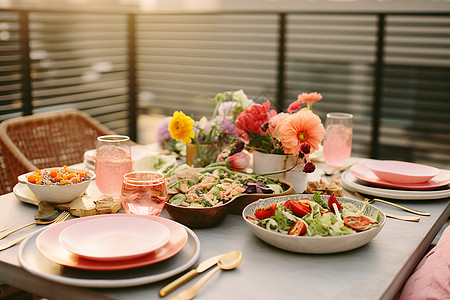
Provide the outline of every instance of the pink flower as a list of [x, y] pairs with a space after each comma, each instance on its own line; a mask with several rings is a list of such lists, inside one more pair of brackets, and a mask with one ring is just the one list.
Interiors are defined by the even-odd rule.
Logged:
[[242, 152], [238, 152], [228, 157], [226, 160], [227, 167], [228, 167], [232, 170], [243, 171], [247, 168], [249, 164], [249, 160], [248, 156], [244, 153]]
[[296, 101], [292, 103], [291, 103], [288, 108], [288, 112], [291, 113], [292, 113], [301, 108], [301, 103], [300, 101]]
[[308, 108], [315, 102], [321, 100], [322, 98], [321, 94], [320, 94], [316, 92], [311, 92], [313, 93], [303, 93], [298, 95], [298, 101], [301, 103], [306, 103]]
[[262, 126], [269, 121], [271, 117], [275, 116], [277, 114], [275, 110], [270, 110], [270, 101], [267, 101], [261, 105], [262, 104], [254, 104], [244, 111], [240, 113], [236, 119], [235, 123], [236, 129], [240, 136], [246, 139], [248, 138], [247, 133], [253, 133], [266, 134], [265, 130], [262, 130]]
[[319, 149], [319, 146], [324, 136], [325, 130], [319, 117], [310, 110], [306, 108], [304, 108], [299, 111], [291, 115], [278, 124], [276, 128], [277, 136], [284, 148], [285, 153], [297, 155], [301, 152], [302, 143], [308, 143], [314, 151]]
[[269, 129], [270, 129], [272, 133], [273, 131], [279, 123], [283, 121], [283, 120], [289, 116], [289, 114], [281, 112], [281, 113], [278, 114], [272, 117], [269, 121]]

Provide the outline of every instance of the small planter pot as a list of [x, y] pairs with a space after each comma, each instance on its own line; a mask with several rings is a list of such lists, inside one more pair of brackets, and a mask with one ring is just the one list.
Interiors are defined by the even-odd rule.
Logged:
[[[271, 154], [254, 151], [253, 154], [253, 171], [257, 174], [263, 174], [288, 169], [296, 163], [296, 157], [292, 155]], [[320, 176], [317, 171], [310, 173], [304, 173], [302, 170], [304, 165], [300, 164], [293, 169], [287, 172], [269, 175], [271, 176], [286, 180], [292, 183], [295, 193], [303, 193], [306, 189], [308, 181], [314, 181], [320, 179]]]

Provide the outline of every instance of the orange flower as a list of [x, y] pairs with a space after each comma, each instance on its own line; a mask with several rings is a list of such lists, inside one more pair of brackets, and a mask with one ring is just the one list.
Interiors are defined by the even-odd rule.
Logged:
[[322, 99], [322, 95], [316, 92], [311, 92], [313, 93], [303, 93], [298, 95], [298, 101], [301, 103], [306, 103], [308, 108], [310, 108], [313, 103]]
[[319, 149], [319, 146], [324, 136], [325, 130], [319, 117], [310, 110], [306, 108], [304, 108], [286, 118], [276, 126], [275, 130], [277, 134], [277, 138], [283, 143], [285, 153], [297, 155], [300, 153], [300, 149], [303, 143], [308, 143], [314, 151]]

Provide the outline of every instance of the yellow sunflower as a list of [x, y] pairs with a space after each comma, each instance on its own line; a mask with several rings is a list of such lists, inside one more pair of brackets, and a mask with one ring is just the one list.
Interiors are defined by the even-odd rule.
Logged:
[[181, 140], [185, 144], [190, 143], [195, 136], [193, 129], [195, 123], [193, 119], [188, 116], [186, 116], [183, 112], [175, 111], [172, 118], [169, 122], [168, 128], [171, 135], [173, 139], [177, 140]]

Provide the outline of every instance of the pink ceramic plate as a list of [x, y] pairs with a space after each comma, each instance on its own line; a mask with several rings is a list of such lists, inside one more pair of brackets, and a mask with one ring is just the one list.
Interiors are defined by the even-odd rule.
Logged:
[[413, 184], [402, 184], [385, 181], [376, 176], [367, 166], [365, 162], [360, 162], [352, 167], [350, 170], [351, 174], [358, 179], [368, 183], [373, 184], [378, 186], [396, 188], [410, 190], [429, 190], [441, 187], [446, 185], [450, 183], [450, 171], [444, 170], [440, 170], [439, 174], [437, 175], [427, 182], [423, 183]]
[[158, 222], [168, 228], [170, 232], [170, 239], [164, 246], [154, 251], [139, 257], [127, 260], [109, 261], [100, 261], [87, 259], [70, 252], [61, 246], [58, 241], [60, 235], [62, 231], [72, 225], [95, 219], [114, 217], [116, 215], [102, 215], [86, 217], [70, 220], [62, 223], [56, 224], [46, 229], [37, 237], [36, 244], [40, 252], [48, 259], [62, 265], [79, 269], [96, 270], [118, 270], [134, 268], [154, 264], [170, 258], [179, 252], [184, 246], [188, 238], [188, 234], [183, 226], [171, 220], [160, 217], [153, 216], [133, 215], [122, 214], [123, 218], [142, 218]]
[[166, 226], [158, 222], [144, 218], [130, 218], [125, 215], [117, 214], [107, 218], [99, 218], [87, 220], [72, 225], [64, 229], [59, 236], [59, 242], [63, 247], [71, 252], [83, 257], [90, 259], [106, 261], [129, 259], [137, 257], [154, 251], [166, 244], [169, 240], [170, 236], [170, 231]]
[[425, 183], [434, 177], [439, 174], [440, 170], [434, 167], [424, 165], [415, 163], [399, 161], [387, 160], [369, 160], [366, 164], [369, 169], [378, 177], [383, 180], [393, 183], [402, 184], [414, 184]]

